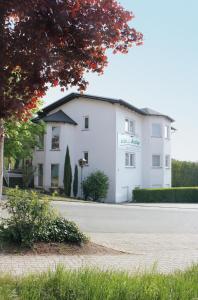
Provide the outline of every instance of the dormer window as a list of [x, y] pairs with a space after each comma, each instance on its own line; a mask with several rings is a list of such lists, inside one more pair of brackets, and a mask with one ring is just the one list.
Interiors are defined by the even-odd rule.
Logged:
[[133, 120], [125, 119], [125, 132], [129, 133], [133, 135], [135, 134], [135, 124]]
[[84, 118], [84, 130], [88, 130], [89, 128], [89, 118], [90, 117], [86, 116]]

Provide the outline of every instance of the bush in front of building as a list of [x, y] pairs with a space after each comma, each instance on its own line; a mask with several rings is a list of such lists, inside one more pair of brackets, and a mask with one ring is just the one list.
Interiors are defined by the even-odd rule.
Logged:
[[103, 172], [99, 171], [97, 171], [95, 172], [90, 174], [83, 182], [83, 191], [84, 197], [87, 201], [87, 199], [91, 199], [94, 201], [100, 201], [107, 196], [107, 194], [109, 186], [109, 181], [108, 176], [106, 176]]
[[134, 202], [143, 203], [198, 203], [198, 187], [183, 187], [179, 188], [170, 188], [150, 189], [134, 189], [133, 192], [133, 198]]
[[25, 190], [15, 189], [10, 189], [6, 191], [7, 199], [3, 207], [8, 213], [9, 217], [6, 219], [1, 219], [0, 226], [0, 243], [7, 243], [30, 248], [37, 242], [45, 242], [72, 243], [79, 244], [86, 242], [87, 238], [79, 229], [76, 224], [61, 217], [51, 208], [50, 203], [47, 198], [41, 198], [41, 195], [33, 191], [23, 191]]

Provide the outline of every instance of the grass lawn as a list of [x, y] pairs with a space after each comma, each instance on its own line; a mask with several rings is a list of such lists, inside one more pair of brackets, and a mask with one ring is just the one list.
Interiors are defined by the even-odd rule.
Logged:
[[184, 272], [179, 272], [169, 275], [165, 275], [152, 273], [131, 275], [125, 273], [111, 272], [103, 272], [95, 270], [67, 271], [60, 266], [55, 273], [51, 272], [20, 278], [5, 276], [0, 277], [0, 300], [16, 299], [19, 300], [156, 300], [194, 300], [198, 298], [198, 266], [195, 266]]

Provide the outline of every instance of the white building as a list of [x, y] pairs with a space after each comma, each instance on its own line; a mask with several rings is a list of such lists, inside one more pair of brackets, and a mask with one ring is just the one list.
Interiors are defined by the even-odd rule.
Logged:
[[42, 149], [37, 149], [35, 152], [33, 162], [37, 169], [35, 176], [35, 186], [46, 189], [63, 187], [63, 178], [65, 155], [67, 146], [69, 147], [72, 169], [74, 174], [74, 168], [80, 158], [84, 157], [87, 161], [87, 165], [84, 168], [83, 179], [92, 172], [98, 170], [103, 171], [109, 178], [110, 186], [106, 202], [122, 202], [131, 200], [132, 196], [132, 190], [138, 187], [142, 188], [171, 187], [171, 123], [173, 119], [167, 116], [147, 108], [143, 109], [139, 109], [125, 101], [88, 95], [82, 95], [73, 93], [44, 108], [37, 118], [45, 121], [47, 125], [46, 132]]

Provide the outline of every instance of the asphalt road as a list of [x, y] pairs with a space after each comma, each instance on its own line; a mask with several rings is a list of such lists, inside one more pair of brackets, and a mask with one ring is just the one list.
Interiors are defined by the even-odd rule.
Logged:
[[159, 233], [168, 234], [198, 234], [198, 205], [154, 205], [121, 205], [99, 204], [70, 202], [66, 203], [66, 202], [57, 201], [52, 204], [64, 217], [76, 222], [84, 232], [93, 233], [122, 233], [161, 234]]

